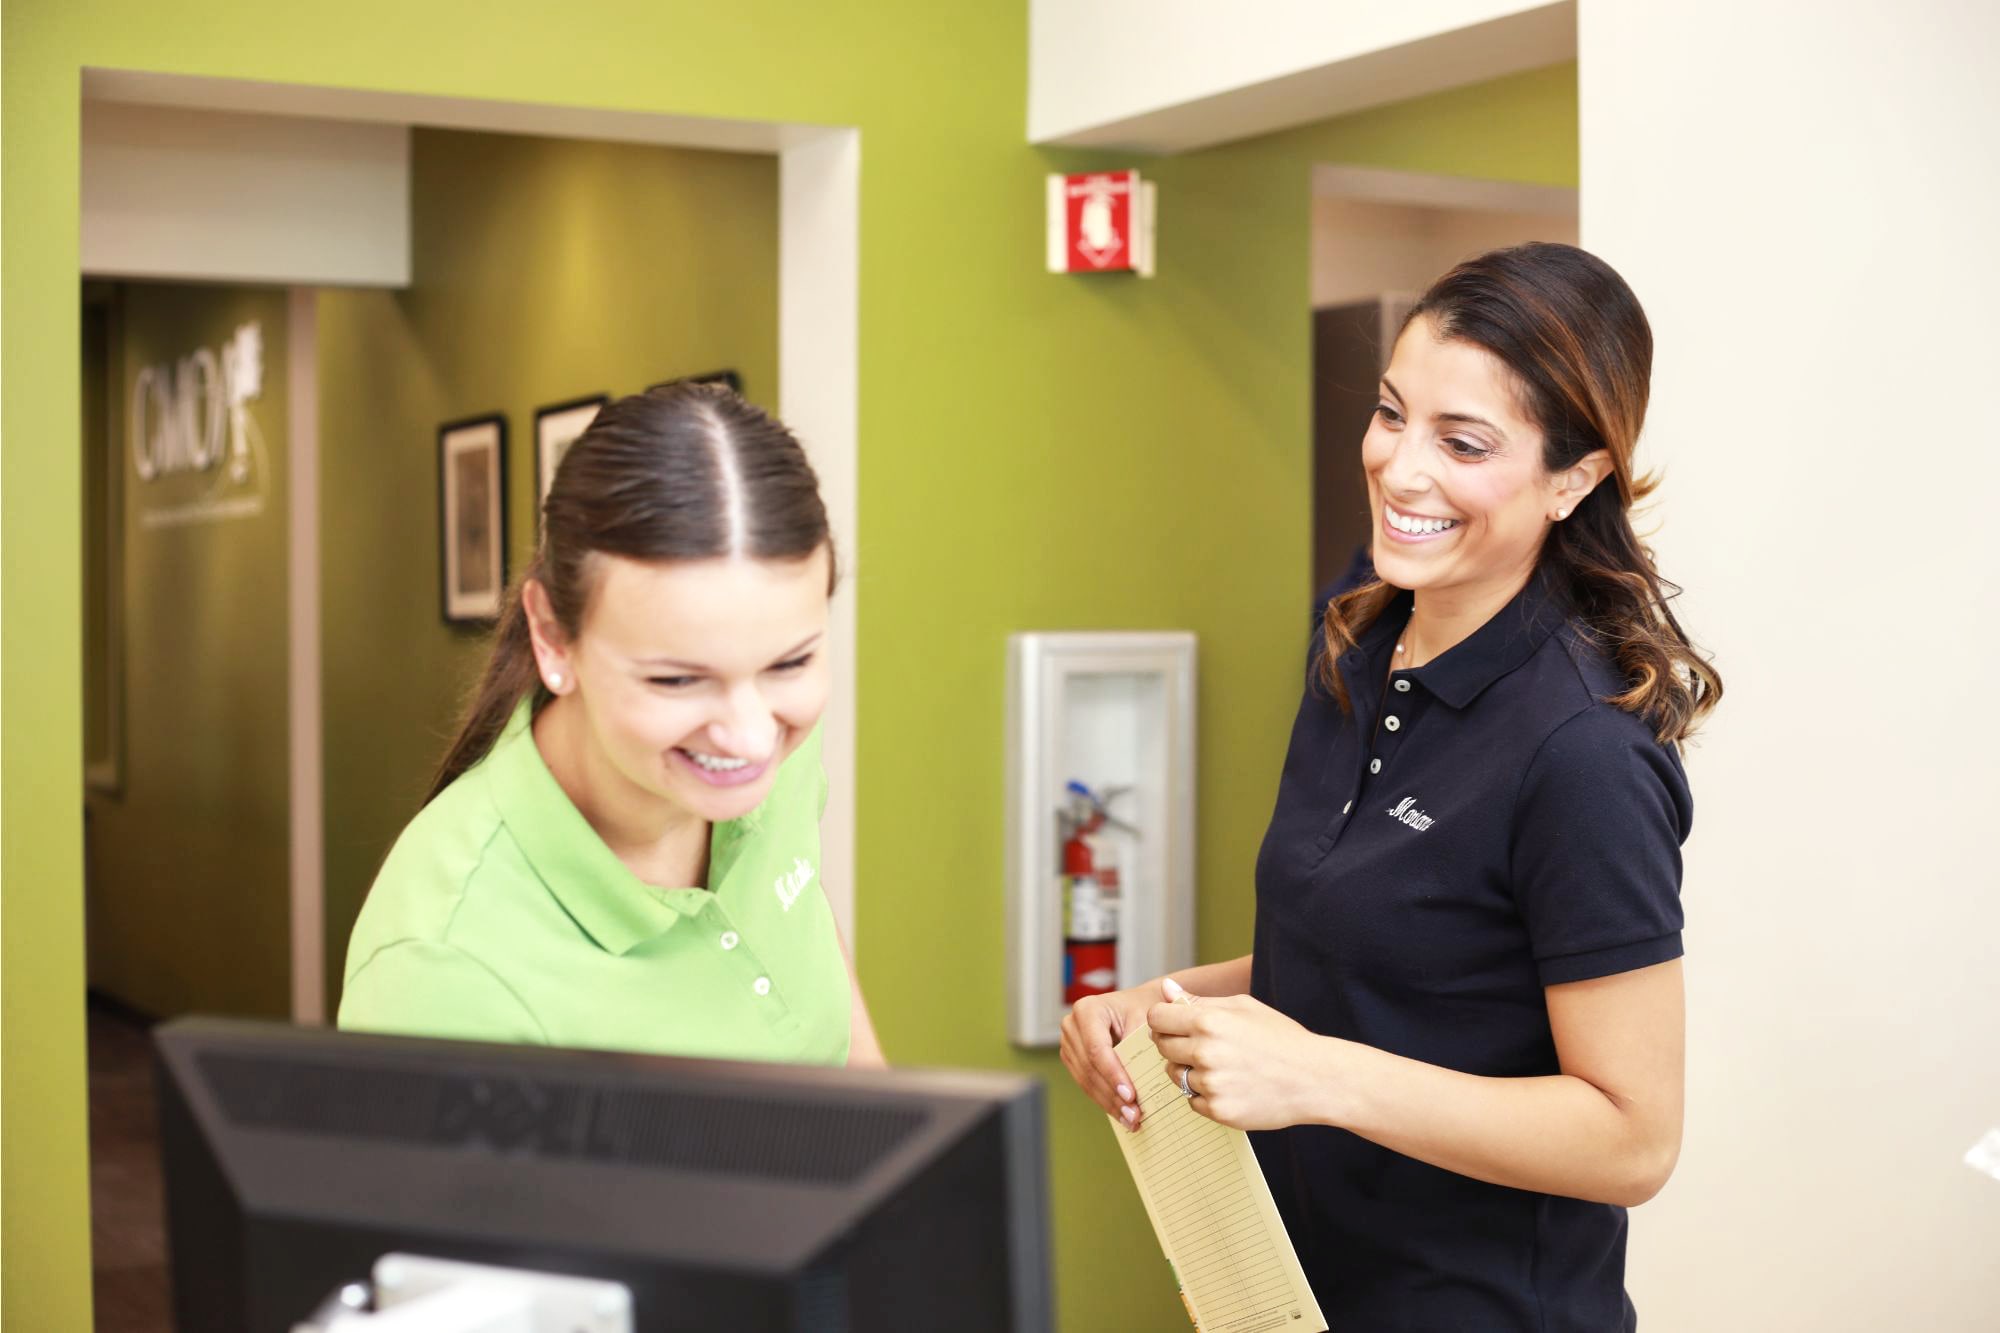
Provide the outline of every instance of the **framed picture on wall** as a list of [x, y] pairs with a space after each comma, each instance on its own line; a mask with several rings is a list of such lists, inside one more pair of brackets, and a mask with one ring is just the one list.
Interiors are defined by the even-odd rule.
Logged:
[[598, 394], [536, 409], [535, 418], [537, 474], [536, 511], [539, 526], [542, 504], [551, 489], [557, 468], [570, 445], [586, 430], [609, 399], [607, 394]]
[[732, 391], [740, 395], [743, 391], [743, 383], [740, 375], [735, 369], [722, 369], [701, 374], [671, 378], [648, 386], [648, 391], [687, 382], [700, 383], [719, 383], [727, 385]]
[[475, 624], [495, 620], [501, 610], [506, 586], [505, 458], [507, 425], [502, 415], [493, 414], [445, 424], [438, 432], [441, 576], [441, 607], [444, 620], [452, 624]]

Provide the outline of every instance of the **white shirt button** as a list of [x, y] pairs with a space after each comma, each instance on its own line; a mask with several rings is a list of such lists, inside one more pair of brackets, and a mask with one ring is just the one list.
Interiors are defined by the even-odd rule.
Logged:
[[1401, 723], [1398, 717], [1391, 715], [1386, 717], [1383, 724], [1386, 729], [1392, 732], [1399, 730]]
[[1399, 692], [1407, 693], [1411, 688], [1410, 682], [1406, 679], [1398, 678], [1394, 684], [1394, 688]]
[[739, 944], [739, 937], [736, 931], [726, 931], [720, 937], [719, 942], [723, 950], [733, 950]]
[[1378, 774], [1381, 769], [1381, 761], [1379, 758], [1371, 759], [1369, 770], [1371, 774]]
[[768, 977], [758, 977], [753, 984], [753, 991], [760, 997], [767, 996], [771, 989], [771, 983]]
[[1353, 804], [1351, 799], [1344, 805], [1342, 813], [1344, 815], [1350, 812]]

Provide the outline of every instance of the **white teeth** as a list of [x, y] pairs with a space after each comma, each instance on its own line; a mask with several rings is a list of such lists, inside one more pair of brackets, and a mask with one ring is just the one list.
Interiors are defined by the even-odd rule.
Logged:
[[1389, 506], [1387, 513], [1389, 523], [1398, 530], [1414, 535], [1422, 535], [1445, 531], [1458, 525], [1456, 520], [1421, 518], [1403, 514]]
[[683, 751], [700, 767], [713, 772], [727, 772], [739, 770], [749, 765], [750, 760], [741, 758], [729, 759], [706, 755], [690, 751]]

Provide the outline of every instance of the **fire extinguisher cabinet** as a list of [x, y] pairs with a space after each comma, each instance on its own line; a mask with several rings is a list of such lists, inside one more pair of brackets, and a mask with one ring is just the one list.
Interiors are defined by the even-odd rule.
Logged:
[[1022, 1047], [1055, 1047], [1064, 1015], [1064, 934], [1059, 815], [1071, 780], [1092, 787], [1129, 789], [1110, 804], [1112, 812], [1133, 830], [1117, 832], [1121, 876], [1116, 977], [1121, 988], [1194, 963], [1195, 758], [1196, 640], [1191, 632], [1036, 632], [1011, 635], [1008, 656], [1006, 859], [1010, 1039]]

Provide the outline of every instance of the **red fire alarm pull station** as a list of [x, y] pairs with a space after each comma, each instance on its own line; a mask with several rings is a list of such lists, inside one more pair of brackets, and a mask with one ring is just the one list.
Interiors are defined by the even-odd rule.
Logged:
[[1050, 175], [1047, 179], [1048, 235], [1047, 266], [1051, 273], [1132, 272], [1144, 277], [1153, 277], [1156, 186], [1143, 180], [1137, 171]]

